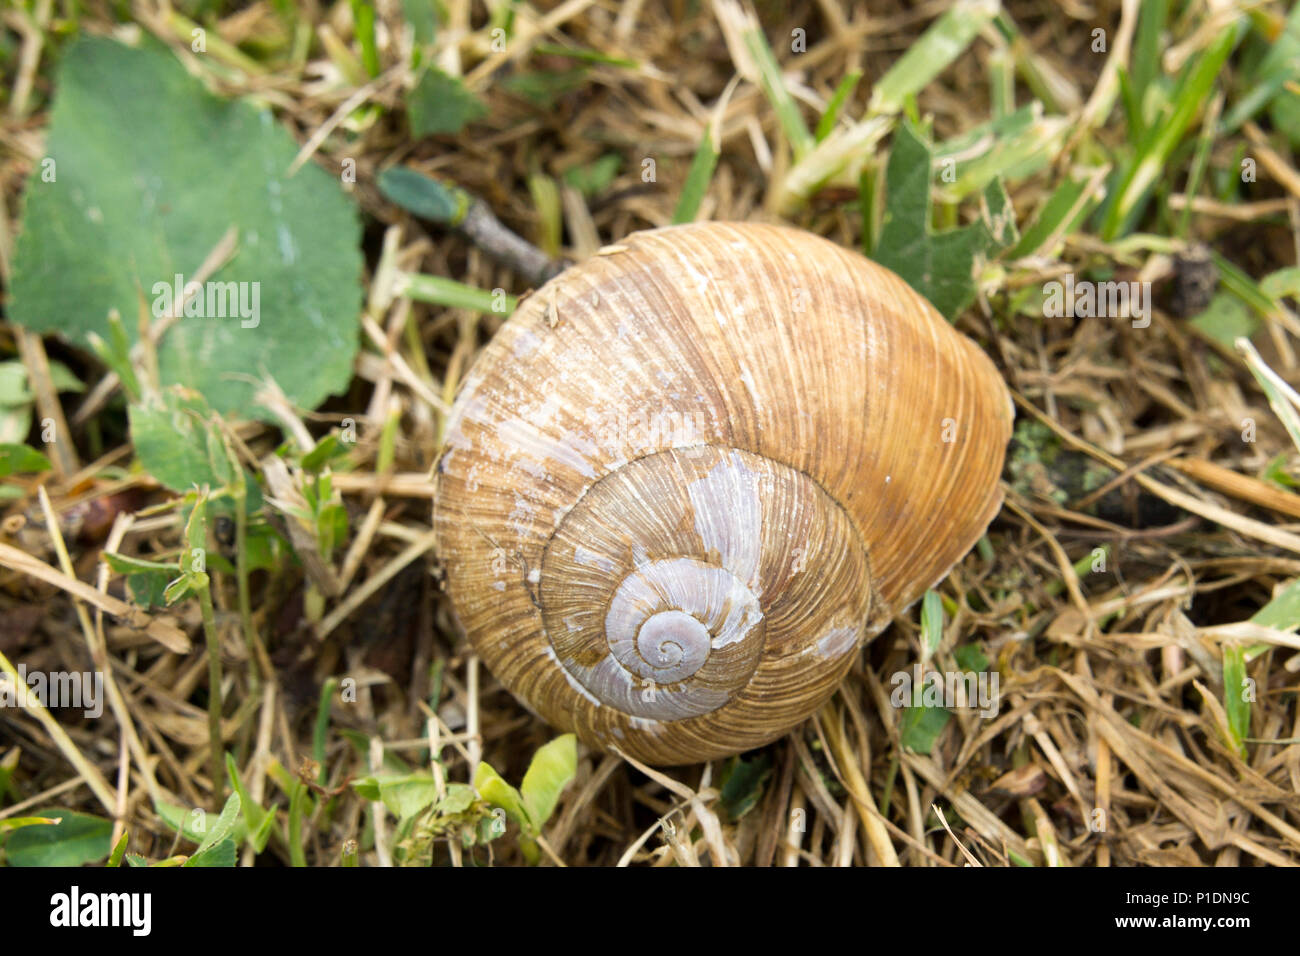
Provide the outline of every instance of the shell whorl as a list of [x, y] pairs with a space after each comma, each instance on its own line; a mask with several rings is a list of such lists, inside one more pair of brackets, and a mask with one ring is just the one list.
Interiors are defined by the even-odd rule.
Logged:
[[783, 680], [804, 691], [784, 695], [783, 708], [798, 702], [842, 667], [863, 633], [870, 601], [868, 560], [850, 520], [815, 483], [785, 466], [746, 452], [703, 445], [659, 452], [628, 463], [591, 488], [565, 516], [545, 550], [538, 596], [547, 637], [563, 670], [601, 704], [642, 719], [673, 721], [707, 715], [727, 705], [737, 721], [765, 728], [771, 716], [771, 703], [753, 685], [760, 660], [782, 661]]
[[1012, 417], [1005, 388], [989, 360], [892, 273], [813, 235], [770, 225], [704, 224], [634, 233], [614, 252], [573, 267], [525, 300], [484, 350], [462, 387], [447, 427], [434, 514], [448, 587], [458, 618], [494, 675], [551, 723], [655, 764], [685, 763], [741, 751], [777, 737], [821, 706], [850, 665], [857, 647], [938, 579], [972, 546], [1001, 503], [997, 483]]

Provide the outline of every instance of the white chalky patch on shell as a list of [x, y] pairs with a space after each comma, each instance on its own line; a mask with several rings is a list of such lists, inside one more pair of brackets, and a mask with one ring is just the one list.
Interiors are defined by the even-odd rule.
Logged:
[[844, 655], [852, 650], [856, 642], [859, 631], [857, 627], [852, 625], [849, 625], [830, 629], [812, 645], [806, 650], [815, 652], [820, 659], [833, 659]]
[[614, 562], [597, 552], [580, 545], [576, 545], [574, 556], [576, 562], [585, 566], [594, 567], [605, 572], [612, 572], [616, 566]]
[[536, 508], [516, 492], [514, 496], [515, 501], [514, 506], [508, 517], [509, 526], [521, 537], [525, 537], [530, 533], [533, 518]]
[[498, 591], [504, 591], [506, 586], [506, 582], [502, 580], [494, 581], [491, 586]]
[[516, 359], [527, 359], [541, 344], [541, 338], [528, 329], [523, 329], [515, 338], [512, 344], [512, 351]]
[[[536, 423], [523, 418], [516, 417], [503, 422], [497, 429], [498, 438], [513, 453], [533, 460], [533, 463], [521, 462], [517, 466], [540, 479], [545, 479], [547, 475], [544, 462], [551, 461], [572, 469], [589, 478], [595, 476], [595, 470], [583, 451], [596, 451], [591, 442], [567, 434], [558, 440], [546, 432], [546, 422]], [[573, 446], [582, 443], [582, 449]]]
[[762, 514], [754, 476], [737, 453], [731, 451], [705, 476], [690, 483], [687, 489], [695, 515], [694, 526], [706, 549], [719, 553], [722, 566], [750, 587], [756, 595], [761, 594], [758, 577], [761, 554]]
[[742, 367], [740, 378], [747, 391], [756, 411], [761, 414], [763, 411], [763, 405], [761, 400], [759, 391], [756, 385], [751, 371], [746, 367]]
[[628, 718], [631, 726], [635, 729], [651, 733], [657, 733], [663, 728], [659, 720], [651, 718], [645, 718], [632, 716]]
[[463, 422], [480, 422], [486, 403], [484, 397], [477, 395], [455, 405], [447, 426], [446, 439], [447, 446], [454, 449], [471, 450], [474, 442], [463, 432]]

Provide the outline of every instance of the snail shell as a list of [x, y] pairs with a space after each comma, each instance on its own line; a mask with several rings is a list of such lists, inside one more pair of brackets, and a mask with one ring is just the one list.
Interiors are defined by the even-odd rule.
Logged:
[[434, 521], [453, 608], [477, 651], [503, 684], [552, 724], [655, 765], [689, 763], [743, 751], [773, 741], [813, 713], [832, 694], [862, 644], [942, 577], [974, 544], [1000, 507], [999, 477], [1013, 417], [1008, 392], [990, 360], [895, 274], [822, 238], [783, 226], [713, 223], [642, 231], [557, 277], [525, 300], [481, 353], [454, 403], [438, 468]]

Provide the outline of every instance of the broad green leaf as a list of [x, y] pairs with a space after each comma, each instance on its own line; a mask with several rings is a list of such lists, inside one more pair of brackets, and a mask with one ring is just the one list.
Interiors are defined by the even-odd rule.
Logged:
[[203, 841], [205, 834], [193, 828], [194, 817], [191, 811], [182, 807], [159, 801], [155, 806], [155, 811], [166, 824], [186, 838], [197, 844]]
[[439, 17], [437, 5], [427, 0], [402, 0], [402, 10], [405, 20], [412, 28], [415, 47], [426, 46], [434, 41], [436, 35]]
[[5, 845], [6, 855], [10, 866], [74, 867], [89, 863], [97, 863], [108, 857], [112, 848], [112, 822], [106, 819], [58, 808], [47, 808], [35, 812], [34, 816], [60, 819], [59, 824], [23, 827], [9, 836]]
[[959, 667], [966, 671], [977, 672], [985, 671], [989, 666], [989, 660], [977, 644], [972, 643], [959, 646], [953, 650], [953, 656]]
[[562, 177], [567, 184], [576, 189], [585, 196], [592, 197], [598, 195], [606, 189], [617, 175], [622, 163], [622, 158], [616, 153], [606, 153], [591, 163], [572, 167], [562, 173]]
[[1284, 587], [1259, 611], [1249, 619], [1252, 623], [1285, 631], [1300, 626], [1300, 579], [1296, 579]]
[[7, 443], [0, 443], [0, 477], [7, 477], [12, 474], [41, 472], [49, 470], [51, 465], [47, 457], [41, 452], [26, 445]]
[[378, 786], [380, 798], [386, 807], [400, 820], [412, 818], [430, 806], [438, 799], [436, 785], [430, 773], [426, 771], [420, 771], [409, 775], [393, 779], [381, 779]]
[[423, 75], [407, 96], [407, 105], [412, 135], [419, 137], [431, 135], [459, 133], [466, 125], [487, 115], [487, 108], [460, 80], [431, 67]]
[[1300, 94], [1284, 88], [1272, 101], [1269, 108], [1269, 113], [1273, 126], [1287, 138], [1293, 150], [1300, 150]]
[[33, 396], [28, 388], [26, 368], [21, 361], [13, 360], [0, 363], [0, 405], [18, 405], [33, 402]]
[[52, 361], [49, 364], [50, 377], [53, 385], [58, 392], [83, 393], [86, 387], [62, 362]]
[[577, 757], [576, 738], [574, 734], [565, 734], [543, 745], [535, 754], [521, 782], [520, 793], [536, 833], [550, 817], [561, 793], [576, 773]]
[[984, 192], [980, 220], [967, 226], [936, 234], [930, 231], [932, 149], [908, 123], [897, 129], [886, 170], [886, 218], [872, 258], [896, 272], [952, 322], [975, 298], [974, 270], [978, 261], [996, 254], [1017, 239], [1009, 201], [1000, 182], [995, 180]]
[[137, 49], [103, 37], [85, 37], [68, 47], [58, 70], [46, 150], [53, 167], [36, 162], [27, 185], [22, 230], [14, 253], [9, 318], [25, 326], [85, 343], [90, 335], [111, 336], [108, 313], [115, 308], [133, 340], [141, 303], [158, 316], [169, 310], [178, 274], [186, 284], [233, 227], [237, 253], [210, 276], [201, 296], [163, 335], [158, 350], [161, 381], [186, 384], [205, 395], [215, 409], [270, 419], [271, 414], [253, 403], [258, 380], [272, 374], [292, 403], [310, 409], [348, 385], [358, 341], [362, 265], [358, 215], [330, 174], [311, 162], [289, 175], [299, 146], [265, 109], [212, 96], [163, 46], [147, 37]]
[[322, 438], [312, 450], [302, 457], [300, 463], [304, 471], [314, 475], [320, 472], [335, 459], [345, 457], [349, 450], [340, 442], [338, 436], [333, 433]]
[[912, 706], [904, 709], [900, 722], [900, 739], [903, 747], [921, 754], [929, 754], [938, 736], [943, 730], [951, 717], [951, 713], [946, 709], [926, 706]]
[[[128, 407], [132, 438], [142, 467], [169, 489], [182, 492], [206, 485], [215, 493], [226, 487], [227, 493], [213, 496], [213, 513], [233, 515], [234, 507], [231, 498], [236, 477], [225, 437], [214, 418], [215, 414], [202, 395], [182, 386], [168, 386], [157, 395]], [[254, 477], [244, 470], [245, 513], [255, 515], [262, 505], [261, 489]]]
[[196, 853], [202, 853], [228, 837], [239, 821], [241, 808], [241, 799], [237, 793], [232, 793], [227, 799], [217, 820], [208, 830]]
[[446, 794], [435, 806], [435, 812], [441, 815], [448, 816], [464, 813], [472, 806], [476, 799], [476, 795], [473, 788], [465, 784], [453, 783], [448, 785]]
[[169, 582], [176, 576], [176, 566], [173, 562], [166, 564], [129, 557], [105, 551], [102, 556], [113, 572], [126, 575], [126, 584], [133, 601], [143, 607], [161, 606], [165, 604], [165, 592]]
[[509, 818], [513, 820], [527, 832], [533, 832], [533, 826], [524, 802], [518, 790], [509, 784], [485, 761], [481, 761], [476, 771], [473, 784], [478, 793], [490, 804], [502, 808]]
[[226, 838], [208, 848], [197, 851], [182, 865], [186, 867], [210, 867], [233, 868], [236, 864], [236, 845], [233, 839]]
[[173, 386], [163, 390], [157, 398], [147, 404], [132, 405], [129, 409], [130, 429], [137, 454], [144, 469], [164, 485], [175, 491], [185, 491], [195, 486], [216, 488], [220, 484], [210, 455], [207, 434], [213, 427], [210, 421], [211, 410], [201, 394], [180, 386]]
[[1236, 297], [1225, 292], [1218, 292], [1213, 297], [1204, 312], [1188, 320], [1189, 326], [1203, 336], [1218, 343], [1226, 349], [1231, 349], [1238, 338], [1252, 336], [1259, 327], [1259, 322], [1251, 311]]
[[1280, 269], [1262, 278], [1259, 282], [1260, 291], [1265, 295], [1276, 299], [1286, 297], [1300, 298], [1300, 267], [1293, 266]]

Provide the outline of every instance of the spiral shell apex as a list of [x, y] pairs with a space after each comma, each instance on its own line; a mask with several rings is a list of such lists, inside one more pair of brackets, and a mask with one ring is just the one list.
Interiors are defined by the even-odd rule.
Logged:
[[551, 723], [600, 748], [614, 748], [654, 765], [689, 763], [739, 752], [776, 739], [810, 715], [833, 693], [861, 645], [944, 575], [973, 545], [1001, 505], [998, 482], [1013, 417], [1008, 393], [990, 360], [892, 272], [814, 235], [779, 226], [715, 223], [640, 232], [555, 278], [525, 300], [478, 357], [454, 403], [438, 468], [434, 522], [452, 606], [478, 653], [506, 687]]

